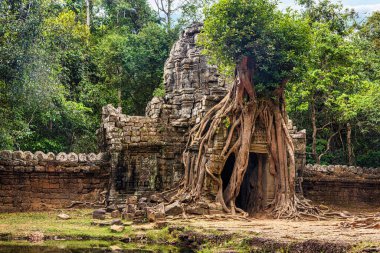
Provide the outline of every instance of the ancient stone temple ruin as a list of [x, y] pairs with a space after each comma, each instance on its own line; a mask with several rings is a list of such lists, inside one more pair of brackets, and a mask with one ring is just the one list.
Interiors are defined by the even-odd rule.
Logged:
[[[101, 154], [50, 153], [14, 151], [0, 151], [0, 212], [38, 210], [66, 207], [78, 202], [102, 205], [116, 203], [125, 203], [125, 198], [129, 195], [147, 196], [156, 191], [164, 191], [178, 184], [185, 175], [182, 156], [188, 137], [189, 130], [204, 116], [206, 112], [221, 100], [228, 92], [228, 83], [219, 75], [215, 66], [210, 66], [195, 43], [202, 24], [195, 24], [184, 31], [173, 47], [164, 67], [164, 79], [166, 94], [163, 98], [153, 98], [146, 107], [146, 116], [129, 116], [122, 113], [121, 109], [108, 105], [103, 108], [101, 125], [97, 133]], [[320, 202], [336, 204], [352, 202], [378, 206], [380, 202], [380, 169], [340, 166], [305, 166], [306, 131], [298, 131], [290, 120], [288, 126], [295, 146], [296, 166], [299, 173], [305, 168], [303, 182], [303, 191], [306, 197]], [[241, 188], [241, 194], [236, 204], [246, 210], [247, 196], [255, 193], [256, 189], [250, 184], [251, 180], [258, 181], [257, 167], [258, 163], [266, 164], [268, 156], [263, 127], [259, 124], [255, 127], [262, 130], [254, 136], [247, 173]], [[274, 179], [266, 165], [261, 179], [264, 195], [263, 204], [270, 201], [274, 194]], [[218, 155], [225, 142], [225, 133], [221, 130], [207, 154], [214, 165], [218, 167]], [[222, 177], [224, 184], [228, 182], [230, 175], [228, 174], [234, 163], [234, 157], [230, 157], [224, 166]], [[211, 197], [215, 195], [214, 182], [209, 182], [206, 189]], [[198, 147], [194, 146], [190, 150], [196, 153]]]
[[[102, 123], [98, 133], [100, 144], [102, 151], [110, 154], [111, 160], [110, 193], [109, 201], [113, 202], [124, 198], [125, 194], [145, 194], [153, 191], [169, 189], [178, 183], [184, 175], [182, 160], [182, 153], [188, 139], [188, 132], [210, 108], [220, 101], [228, 93], [228, 84], [218, 73], [216, 67], [208, 64], [207, 60], [195, 43], [201, 28], [201, 24], [195, 24], [184, 31], [173, 47], [164, 67], [164, 81], [166, 94], [164, 98], [153, 98], [147, 105], [145, 117], [123, 115], [120, 108], [116, 109], [109, 105], [103, 108], [102, 117]], [[256, 176], [254, 172], [258, 162], [267, 163], [267, 147], [264, 128], [258, 123], [257, 128], [261, 130], [255, 136], [251, 148], [249, 175]], [[289, 127], [296, 149], [296, 163], [299, 170], [305, 165], [306, 131], [300, 131], [289, 121]], [[274, 177], [270, 174], [269, 169], [265, 169], [261, 179], [264, 187], [265, 202], [272, 200], [274, 196]], [[226, 140], [224, 132], [220, 131], [216, 140], [209, 152], [211, 162], [218, 164], [218, 154], [220, 154]], [[243, 183], [242, 192], [250, 192], [249, 178]], [[231, 157], [224, 166], [232, 167], [235, 159]], [[227, 183], [230, 175], [227, 168], [227, 174], [221, 176]], [[211, 181], [209, 190], [211, 194], [215, 194]], [[193, 152], [197, 152], [197, 147], [192, 147]], [[242, 195], [241, 203], [245, 201]]]
[[215, 67], [207, 64], [205, 57], [200, 54], [200, 50], [195, 45], [195, 39], [201, 26], [197, 24], [183, 32], [180, 40], [176, 42], [164, 67], [164, 78], [166, 94], [164, 98], [153, 98], [147, 105], [145, 117], [123, 115], [120, 109], [116, 109], [109, 105], [103, 108], [101, 126], [97, 134], [102, 152], [110, 153], [112, 167], [110, 185], [110, 201], [124, 194], [167, 189], [171, 187], [181, 179], [183, 173], [182, 156], [183, 149], [187, 139], [187, 132], [200, 118], [207, 110], [221, 100], [227, 92], [226, 82], [220, 79]]

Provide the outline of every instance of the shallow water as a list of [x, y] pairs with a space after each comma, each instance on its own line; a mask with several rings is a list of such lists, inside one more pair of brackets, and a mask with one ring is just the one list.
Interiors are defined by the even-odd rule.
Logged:
[[[103, 248], [63, 248], [52, 246], [28, 245], [0, 245], [0, 253], [109, 253], [113, 252], [111, 249]], [[192, 253], [192, 250], [172, 247], [169, 249], [139, 249], [137, 246], [136, 249], [124, 249], [121, 251], [114, 251], [114, 252], [131, 253], [150, 253], [154, 252], [171, 253]]]

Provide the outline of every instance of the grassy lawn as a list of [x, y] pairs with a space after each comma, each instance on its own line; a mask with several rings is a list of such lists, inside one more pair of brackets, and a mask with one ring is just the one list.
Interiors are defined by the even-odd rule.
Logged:
[[77, 238], [81, 237], [91, 239], [89, 238], [105, 239], [113, 237], [121, 238], [127, 236], [133, 232], [131, 226], [126, 226], [124, 231], [120, 233], [111, 232], [110, 227], [100, 227], [91, 225], [92, 217], [92, 210], [86, 209], [77, 209], [75, 210], [65, 210], [66, 214], [70, 215], [71, 219], [67, 220], [62, 220], [56, 217], [61, 212], [57, 211], [43, 212], [19, 213], [8, 213], [0, 214], [0, 234], [10, 234], [14, 237], [26, 237], [33, 232], [42, 232], [45, 236], [49, 236], [72, 237]]

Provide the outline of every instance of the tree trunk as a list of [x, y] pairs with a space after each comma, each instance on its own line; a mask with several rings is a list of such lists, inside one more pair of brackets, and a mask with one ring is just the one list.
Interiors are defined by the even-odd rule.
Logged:
[[352, 133], [352, 129], [350, 123], [347, 123], [346, 127], [347, 129], [347, 146], [348, 160], [348, 164], [351, 166], [355, 165], [354, 164], [354, 156], [352, 144], [352, 138], [351, 140]]
[[311, 109], [312, 110], [311, 112], [312, 130], [312, 156], [315, 161], [315, 163], [320, 164], [320, 162], [319, 158], [317, 154], [316, 148], [317, 138], [317, 134], [316, 117], [316, 113], [315, 102], [316, 101], [312, 100]]
[[168, 0], [167, 18], [167, 31], [169, 32], [171, 29], [172, 9], [172, 4], [173, 4], [172, 0]]
[[86, 24], [90, 29], [91, 23], [91, 3], [90, 1], [92, 0], [85, 0], [86, 2]]
[[244, 177], [245, 172], [247, 168], [249, 156], [250, 147], [253, 129], [254, 117], [253, 106], [250, 106], [243, 114], [242, 120], [243, 122], [241, 126], [241, 131], [242, 141], [241, 146], [237, 155], [232, 175], [225, 191], [224, 192], [224, 199], [226, 203], [233, 201], [234, 203], [239, 193], [240, 187]]
[[121, 87], [119, 87], [118, 90], [118, 107], [121, 107], [122, 105], [122, 94]]

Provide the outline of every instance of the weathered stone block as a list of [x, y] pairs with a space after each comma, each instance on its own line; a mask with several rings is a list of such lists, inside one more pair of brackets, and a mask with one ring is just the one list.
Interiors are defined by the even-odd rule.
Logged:
[[115, 210], [111, 212], [111, 217], [114, 218], [120, 218], [121, 216], [121, 214], [119, 210]]
[[139, 136], [132, 136], [131, 138], [131, 142], [134, 143], [140, 142], [141, 141], [141, 137]]
[[173, 203], [166, 206], [165, 207], [165, 214], [168, 215], [172, 215], [174, 216], [182, 214], [184, 210], [183, 211], [183, 207], [180, 205], [179, 201], [177, 201], [173, 202]]
[[132, 221], [134, 219], [134, 215], [136, 214], [133, 213], [123, 212], [122, 215], [122, 219], [129, 221]]
[[104, 220], [106, 215], [106, 211], [103, 209], [96, 209], [98, 210], [94, 210], [92, 216], [93, 219], [97, 219]]

